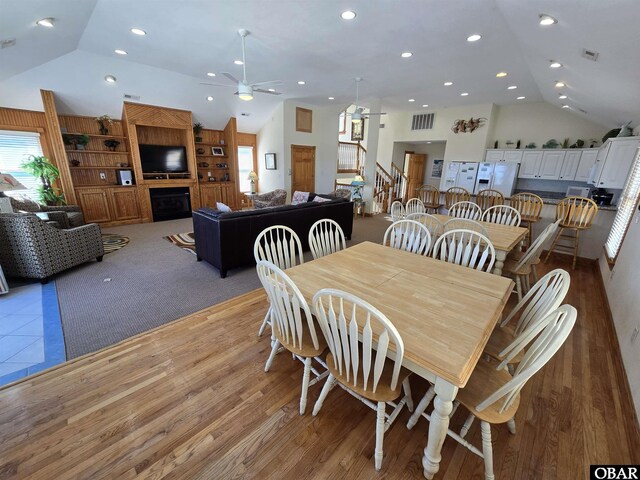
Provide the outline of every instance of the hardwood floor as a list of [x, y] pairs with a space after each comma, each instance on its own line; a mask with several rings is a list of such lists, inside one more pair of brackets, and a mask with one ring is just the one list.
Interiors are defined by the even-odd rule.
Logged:
[[[404, 427], [409, 415], [406, 409], [385, 436], [385, 454], [381, 472], [374, 471], [375, 413], [340, 389], [333, 389], [318, 417], [297, 414], [303, 366], [285, 353], [277, 356], [269, 374], [263, 371], [269, 348], [269, 335], [258, 338], [256, 334], [266, 309], [266, 299], [258, 290], [213, 307], [101, 351], [80, 358], [0, 390], [0, 478], [64, 479], [69, 478], [164, 478], [187, 479], [271, 478], [318, 479], [422, 478], [421, 457], [426, 440], [427, 422], [422, 418], [412, 432]], [[572, 285], [567, 301], [579, 310], [578, 322], [567, 343], [545, 368], [526, 385], [517, 418], [518, 434], [510, 436], [505, 425], [494, 428], [494, 464], [497, 479], [585, 479], [591, 463], [640, 463], [640, 436], [610, 319], [607, 315], [598, 276], [591, 266], [580, 265], [572, 274]], [[445, 441], [438, 479], [483, 478], [483, 461], [449, 438]], [[424, 393], [426, 384], [413, 375], [411, 382], [415, 401]], [[480, 446], [480, 432], [476, 421], [467, 438]], [[458, 429], [467, 414], [460, 408], [451, 424]], [[316, 400], [322, 384], [309, 388], [309, 406]]]

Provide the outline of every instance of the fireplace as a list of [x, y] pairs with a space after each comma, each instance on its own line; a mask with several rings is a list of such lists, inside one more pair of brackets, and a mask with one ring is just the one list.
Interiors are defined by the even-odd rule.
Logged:
[[150, 194], [153, 222], [183, 218], [187, 218], [191, 216], [191, 207], [189, 187], [181, 187], [179, 188], [150, 188]]

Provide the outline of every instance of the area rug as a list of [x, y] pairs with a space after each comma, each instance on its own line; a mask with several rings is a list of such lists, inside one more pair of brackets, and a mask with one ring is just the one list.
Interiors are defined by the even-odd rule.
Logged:
[[195, 248], [195, 241], [193, 232], [189, 232], [187, 233], [183, 233], [172, 235], [165, 236], [164, 239], [181, 248], [195, 255], [196, 255]]
[[102, 233], [101, 235], [105, 254], [111, 253], [116, 251], [124, 247], [130, 242], [128, 237], [116, 234], [108, 234]]

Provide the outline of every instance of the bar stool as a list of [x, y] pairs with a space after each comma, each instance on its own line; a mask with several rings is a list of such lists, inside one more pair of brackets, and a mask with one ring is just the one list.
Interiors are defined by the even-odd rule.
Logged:
[[[560, 248], [565, 248], [564, 253], [573, 253], [573, 269], [575, 269], [579, 245], [580, 231], [589, 229], [598, 211], [597, 204], [592, 200], [584, 197], [572, 196], [564, 198], [557, 206], [556, 211], [556, 219], [560, 221], [559, 226], [559, 230], [555, 237], [552, 245], [544, 260], [546, 264], [553, 250], [564, 252], [556, 249]], [[563, 234], [564, 230], [575, 230], [575, 236]], [[568, 240], [569, 244], [563, 245], [558, 243], [561, 238]]]
[[521, 218], [521, 226], [526, 226], [528, 230], [527, 239], [527, 246], [530, 246], [532, 242], [532, 225], [541, 220], [541, 211], [544, 203], [541, 197], [532, 193], [519, 193], [511, 197], [510, 204], [512, 207], [519, 211]]
[[447, 189], [445, 193], [445, 207], [447, 211], [456, 203], [463, 201], [470, 201], [470, 193], [465, 189], [461, 187], [452, 187]]
[[476, 202], [479, 207], [484, 211], [491, 207], [504, 204], [504, 197], [502, 193], [496, 190], [490, 189], [480, 190], [476, 195]]
[[442, 206], [441, 197], [440, 191], [435, 187], [431, 185], [425, 184], [417, 189], [417, 197], [422, 201], [424, 205], [427, 210], [433, 210], [436, 214]]

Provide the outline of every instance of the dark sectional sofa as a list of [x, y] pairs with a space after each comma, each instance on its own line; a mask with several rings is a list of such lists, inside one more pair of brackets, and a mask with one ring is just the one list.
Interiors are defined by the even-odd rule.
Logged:
[[253, 248], [256, 238], [265, 228], [275, 225], [284, 225], [293, 229], [300, 238], [304, 250], [308, 250], [308, 233], [313, 223], [324, 218], [335, 220], [341, 227], [347, 239], [351, 239], [353, 220], [353, 203], [347, 200], [325, 195], [319, 195], [332, 201], [316, 202], [312, 201], [317, 194], [312, 193], [308, 202], [297, 205], [288, 205], [263, 209], [231, 212], [224, 213], [217, 210], [205, 208], [193, 212], [193, 218], [196, 252], [198, 261], [204, 260], [219, 269], [221, 278], [225, 278], [228, 270], [242, 266], [254, 264]]

